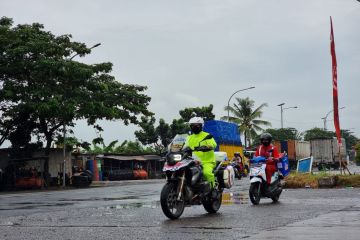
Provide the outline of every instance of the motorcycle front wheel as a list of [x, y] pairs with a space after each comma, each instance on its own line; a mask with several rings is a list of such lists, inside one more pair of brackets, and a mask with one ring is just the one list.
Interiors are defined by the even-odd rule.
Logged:
[[160, 201], [162, 210], [165, 215], [170, 219], [175, 219], [179, 218], [182, 214], [184, 210], [185, 206], [185, 203], [183, 195], [182, 196], [180, 200], [177, 199], [177, 185], [174, 183], [168, 183], [166, 184], [165, 184], [161, 192]]
[[216, 198], [215, 199], [210, 197], [209, 199], [203, 201], [203, 206], [205, 210], [209, 213], [215, 213], [220, 209], [222, 201], [222, 193], [218, 190], [216, 190], [217, 192], [218, 197]]
[[251, 183], [249, 191], [249, 196], [251, 201], [254, 205], [258, 205], [260, 202], [261, 194], [261, 190], [260, 188], [261, 186], [259, 182], [254, 182], [256, 183]]
[[280, 194], [276, 194], [275, 196], [271, 197], [272, 201], [275, 203], [277, 203], [279, 200]]

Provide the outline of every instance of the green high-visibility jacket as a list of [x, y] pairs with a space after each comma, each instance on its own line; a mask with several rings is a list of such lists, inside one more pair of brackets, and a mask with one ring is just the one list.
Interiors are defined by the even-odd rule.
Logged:
[[[215, 149], [217, 145], [214, 139], [214, 138], [209, 139], [202, 141], [209, 133], [207, 133], [203, 131], [202, 131], [198, 134], [193, 134], [187, 137], [185, 145], [186, 146], [190, 147], [192, 150], [196, 147], [201, 146], [207, 146], [211, 147]], [[192, 152], [200, 159], [202, 163], [215, 163], [216, 161], [215, 157], [214, 150], [207, 152], [196, 151]]]

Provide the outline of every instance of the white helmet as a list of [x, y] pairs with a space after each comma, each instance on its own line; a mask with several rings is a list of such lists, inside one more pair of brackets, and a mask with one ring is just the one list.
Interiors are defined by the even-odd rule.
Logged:
[[192, 117], [189, 121], [190, 126], [192, 124], [201, 124], [202, 126], [204, 125], [204, 121], [203, 118], [199, 117]]

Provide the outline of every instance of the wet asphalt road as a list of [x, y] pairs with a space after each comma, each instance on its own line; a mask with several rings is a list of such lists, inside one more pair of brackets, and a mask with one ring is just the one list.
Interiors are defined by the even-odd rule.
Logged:
[[0, 239], [242, 239], [302, 239], [306, 236], [315, 239], [339, 239], [330, 230], [339, 234], [338, 228], [332, 228], [330, 222], [336, 220], [339, 227], [348, 233], [344, 239], [358, 239], [357, 232], [351, 230], [360, 228], [360, 189], [334, 189], [314, 190], [310, 189], [286, 190], [282, 193], [279, 204], [272, 204], [270, 200], [262, 199], [260, 206], [252, 206], [247, 197], [248, 179], [236, 181], [236, 186], [231, 189], [232, 199], [229, 194], [224, 196], [225, 201], [218, 214], [211, 215], [206, 213], [202, 206], [197, 206], [186, 208], [181, 218], [174, 221], [168, 220], [162, 213], [158, 200], [164, 180], [151, 180], [144, 182], [122, 182], [118, 186], [61, 191], [22, 193], [0, 194]]

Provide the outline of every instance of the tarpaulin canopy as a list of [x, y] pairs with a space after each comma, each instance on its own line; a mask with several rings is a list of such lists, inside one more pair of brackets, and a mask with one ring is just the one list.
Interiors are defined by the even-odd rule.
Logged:
[[237, 124], [234, 123], [217, 120], [210, 120], [205, 122], [204, 127], [204, 131], [209, 133], [213, 135], [217, 144], [226, 144], [237, 145], [241, 145], [241, 141], [240, 134]]

